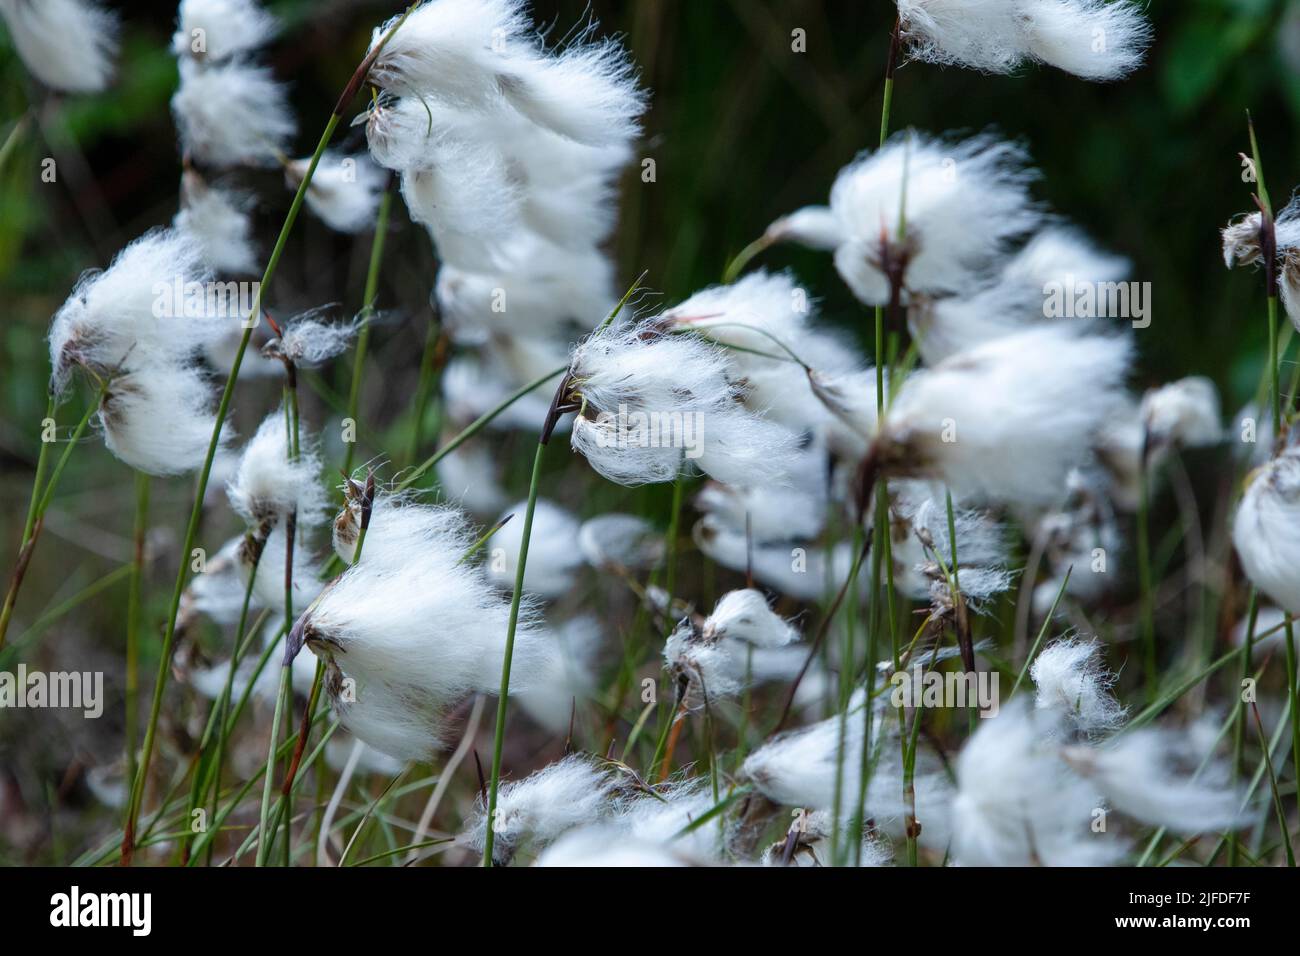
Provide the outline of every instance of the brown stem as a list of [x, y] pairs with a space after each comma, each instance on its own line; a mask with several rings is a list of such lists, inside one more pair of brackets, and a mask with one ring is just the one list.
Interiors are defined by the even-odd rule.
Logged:
[[678, 743], [682, 729], [685, 724], [686, 702], [684, 697], [674, 717], [674, 721], [665, 750], [660, 769], [658, 782], [662, 783], [667, 780], [671, 770], [672, 759]]
[[[33, 523], [31, 535], [28, 541], [20, 550], [10, 584], [4, 600], [3, 608], [0, 612], [0, 620], [7, 624], [12, 614], [16, 601], [16, 597], [24, 578], [33, 554], [35, 545], [43, 527], [43, 515]], [[0, 647], [3, 647], [3, 638], [6, 628], [0, 628]]]

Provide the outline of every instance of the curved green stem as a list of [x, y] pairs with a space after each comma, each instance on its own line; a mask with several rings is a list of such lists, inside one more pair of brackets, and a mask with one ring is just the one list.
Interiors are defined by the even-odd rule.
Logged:
[[518, 557], [503, 660], [494, 739], [494, 746], [488, 797], [486, 837], [483, 855], [483, 867], [491, 867], [495, 833], [494, 822], [499, 787], [513, 650], [524, 583], [525, 572], [536, 502], [538, 496], [542, 463], [546, 445], [539, 441], [535, 455]]
[[348, 443], [345, 457], [344, 472], [350, 475], [354, 458], [357, 434], [357, 421], [361, 389], [370, 332], [370, 319], [373, 315], [392, 201], [392, 186], [385, 189], [379, 204], [363, 296], [362, 315], [365, 320], [358, 334], [354, 357], [348, 404], [347, 418], [352, 422], [354, 440]]

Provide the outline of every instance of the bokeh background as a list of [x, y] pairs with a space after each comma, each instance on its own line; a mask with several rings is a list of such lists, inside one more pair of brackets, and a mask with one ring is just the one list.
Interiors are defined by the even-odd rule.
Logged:
[[[1149, 9], [1157, 38], [1145, 68], [1119, 84], [1091, 84], [1046, 68], [1001, 78], [913, 63], [898, 71], [891, 125], [933, 131], [994, 129], [1025, 142], [1043, 175], [1037, 192], [1058, 214], [1083, 226], [1099, 244], [1132, 259], [1134, 279], [1152, 283], [1154, 321], [1138, 335], [1138, 388], [1190, 374], [1209, 375], [1223, 390], [1226, 412], [1247, 400], [1259, 377], [1266, 339], [1259, 277], [1224, 269], [1216, 230], [1251, 202], [1238, 153], [1249, 150], [1245, 112], [1254, 115], [1270, 190], [1279, 205], [1300, 181], [1300, 3], [1289, 0], [1154, 0]], [[884, 0], [535, 0], [535, 15], [558, 35], [593, 15], [606, 33], [623, 33], [654, 97], [640, 154], [655, 161], [654, 183], [629, 172], [616, 250], [624, 281], [644, 271], [666, 305], [719, 278], [726, 261], [777, 216], [825, 197], [837, 169], [877, 138], [884, 61], [894, 7]], [[7, 580], [21, 528], [45, 404], [47, 322], [84, 269], [104, 266], [127, 241], [175, 215], [180, 164], [168, 103], [178, 79], [169, 46], [175, 4], [168, 2], [108, 2], [125, 20], [119, 82], [105, 95], [52, 101], [29, 78], [0, 30], [0, 141], [29, 105], [38, 111], [37, 134], [19, 142], [0, 173], [0, 572]], [[125, 583], [105, 588], [43, 631], [40, 618], [131, 558], [131, 476], [92, 436], [72, 459], [24, 590], [1, 669], [21, 660], [50, 669], [120, 669]], [[60, 822], [85, 796], [80, 772], [121, 737], [111, 689], [107, 716], [93, 726], [0, 711], [0, 862], [62, 859]], [[402, 435], [431, 316], [427, 298], [436, 272], [430, 242], [397, 202], [378, 302], [386, 317], [373, 336], [364, 417], [378, 426], [366, 454], [384, 452], [386, 429]], [[266, 3], [286, 24], [266, 58], [290, 87], [300, 126], [298, 153], [308, 153], [377, 23], [402, 7], [396, 0], [282, 0]], [[340, 237], [306, 214], [300, 219], [267, 302], [283, 313], [328, 302], [358, 308], [370, 237]], [[868, 340], [868, 316], [850, 297], [823, 254], [776, 248], [760, 264], [792, 268], [822, 302], [823, 316]], [[166, 600], [191, 487], [187, 479], [155, 483], [149, 594], [154, 605]], [[631, 491], [590, 483], [566, 494], [585, 513], [606, 506], [665, 511], [667, 488]], [[259, 199], [259, 232], [267, 249], [291, 198], [276, 171], [237, 176]], [[240, 384], [234, 421], [244, 435], [278, 399], [274, 382]], [[306, 397], [305, 421], [328, 415], [329, 391], [347, 393], [345, 362]], [[507, 450], [507, 484], [523, 493], [529, 456]], [[63, 407], [60, 426], [74, 422], [87, 398], [83, 392]], [[41, 160], [56, 158], [58, 182], [41, 182]], [[157, 639], [144, 647], [143, 675], [156, 668]], [[790, 49], [795, 29], [806, 31], [806, 53]], [[345, 144], [363, 147], [358, 129], [343, 132]]]

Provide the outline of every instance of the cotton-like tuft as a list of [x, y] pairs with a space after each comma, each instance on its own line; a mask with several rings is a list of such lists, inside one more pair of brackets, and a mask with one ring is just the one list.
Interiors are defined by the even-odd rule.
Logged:
[[[381, 195], [389, 177], [364, 154], [344, 155], [330, 151], [320, 158], [305, 196], [306, 205], [331, 228], [343, 233], [358, 233], [374, 227]], [[305, 176], [310, 164], [310, 158], [292, 160], [286, 164], [286, 182], [289, 187], [296, 190]]]
[[[472, 692], [498, 693], [511, 606], [476, 564], [464, 559], [477, 538], [463, 517], [453, 509], [378, 496], [361, 556], [323, 592], [296, 625], [309, 648], [330, 662], [332, 701], [344, 724], [364, 741], [400, 759], [429, 759], [431, 742], [441, 739], [442, 715]], [[525, 602], [516, 632], [510, 690], [520, 693], [536, 683], [538, 675], [549, 671], [556, 649], [543, 632], [530, 605]], [[335, 547], [346, 560], [354, 557], [358, 530], [355, 503], [350, 503], [335, 524]], [[392, 732], [378, 732], [379, 715], [402, 715]], [[356, 702], [346, 695], [348, 687], [356, 687]]]
[[[210, 275], [205, 269], [200, 244], [177, 230], [158, 229], [148, 232], [121, 251], [106, 271], [85, 273], [53, 319], [49, 335], [52, 390], [62, 392], [74, 367], [82, 364], [101, 378], [147, 364], [154, 366], [187, 361], [206, 345], [216, 340], [233, 323], [231, 314], [204, 294], [193, 303], [189, 291], [207, 292]], [[174, 301], [176, 288], [182, 289], [181, 302]]]
[[701, 628], [706, 639], [736, 639], [757, 647], [780, 647], [800, 639], [798, 630], [772, 611], [765, 596], [755, 589], [742, 589], [729, 592], [719, 599], [711, 613]]
[[1140, 66], [1153, 32], [1137, 4], [1125, 0], [913, 0], [897, 0], [905, 48], [912, 59], [946, 65], [958, 65], [988, 73], [1011, 73], [1026, 62], [1042, 62], [1089, 80], [1103, 81], [1119, 79]]
[[1132, 348], [1125, 338], [1083, 334], [1073, 326], [1047, 325], [993, 341], [914, 374], [903, 383], [876, 439], [881, 465], [903, 475], [934, 477], [947, 483], [957, 495], [973, 495], [998, 501], [1049, 504], [1063, 497], [1066, 475], [1085, 459], [1093, 437], [1119, 405]]
[[[388, 40], [372, 66], [370, 78], [380, 88], [404, 96], [433, 96], [464, 109], [489, 113], [511, 108], [540, 126], [581, 142], [597, 144], [622, 140], [634, 132], [645, 102], [625, 53], [616, 41], [589, 42], [590, 29], [581, 32], [559, 54], [545, 52], [532, 34], [524, 4], [518, 0], [432, 0], [419, 6]], [[374, 30], [372, 50], [396, 22], [396, 17]]]
[[[191, 365], [145, 364], [133, 366], [130, 372], [113, 378], [102, 399], [98, 413], [107, 448], [118, 458], [138, 471], [157, 476], [177, 475], [198, 468], [205, 459], [216, 423], [214, 389], [202, 372]], [[227, 429], [223, 428], [221, 440], [228, 438]]]
[[327, 494], [320, 481], [321, 461], [312, 443], [301, 435], [299, 455], [295, 460], [290, 459], [285, 409], [281, 408], [270, 413], [244, 448], [236, 473], [226, 488], [232, 508], [254, 528], [262, 527], [262, 537], [274, 526], [293, 515], [300, 526], [311, 526], [322, 523], [328, 504]]
[[962, 866], [1096, 866], [1116, 863], [1127, 848], [1119, 838], [1093, 830], [1093, 822], [1108, 809], [1099, 788], [1075, 774], [1060, 755], [1058, 745], [1045, 736], [1033, 713], [1018, 700], [1011, 700], [995, 718], [981, 721], [956, 760], [957, 791], [952, 803], [953, 841], [951, 849], [953, 861]]
[[[1029, 197], [1028, 186], [1037, 174], [1026, 167], [1027, 156], [1020, 147], [985, 134], [961, 141], [947, 141], [909, 131], [895, 135], [876, 153], [864, 153], [839, 172], [831, 191], [830, 210], [838, 223], [841, 240], [835, 250], [835, 266], [854, 294], [865, 304], [887, 304], [892, 280], [901, 280], [903, 293], [952, 294], [971, 292], [981, 284], [990, 265], [1015, 238], [1034, 231], [1042, 215]], [[787, 237], [800, 242], [804, 237], [787, 229]], [[823, 236], [815, 235], [812, 244], [824, 246]]]
[[1203, 377], [1188, 377], [1149, 391], [1143, 397], [1140, 411], [1149, 445], [1158, 448], [1174, 446], [1195, 447], [1216, 444], [1222, 440], [1223, 432], [1218, 392], [1212, 381]]
[[273, 78], [270, 70], [237, 60], [222, 64], [200, 64], [183, 58], [179, 63], [181, 83], [171, 103], [184, 153], [198, 162], [218, 168], [271, 165], [285, 152], [296, 129], [296, 124], [288, 105], [285, 88]]
[[179, 57], [190, 57], [196, 60], [220, 61], [265, 46], [278, 31], [277, 19], [253, 0], [180, 0], [177, 27], [172, 39], [172, 52]]
[[[781, 805], [797, 808], [834, 811], [839, 781], [841, 825], [847, 824], [856, 812], [865, 734], [864, 694], [861, 690], [852, 697], [843, 726], [843, 776], [836, 773], [841, 751], [841, 720], [838, 715], [806, 727], [780, 734], [749, 755], [742, 771], [767, 798]], [[874, 819], [881, 828], [898, 834], [906, 825], [902, 791], [903, 769], [897, 732], [898, 719], [878, 702], [872, 715], [871, 754], [878, 754], [865, 799], [864, 819]], [[918, 749], [915, 773], [916, 815], [921, 824], [921, 844], [944, 849], [949, 834], [948, 818], [951, 789], [944, 768], [932, 753], [922, 747]]]
[[534, 865], [540, 867], [644, 868], [649, 867], [685, 867], [695, 865], [694, 861], [673, 848], [658, 845], [650, 841], [632, 838], [614, 825], [596, 825], [571, 830], [540, 854]]
[[[1296, 327], [1300, 329], [1300, 197], [1293, 200], [1275, 215], [1274, 234], [1278, 291], [1286, 313]], [[1262, 213], [1255, 211], [1235, 218], [1222, 231], [1224, 261], [1227, 266], [1258, 264], [1262, 256]]]
[[[494, 822], [493, 863], [507, 865], [524, 844], [542, 848], [573, 827], [596, 823], [611, 810], [610, 802], [617, 780], [610, 771], [589, 756], [572, 754], [518, 781], [503, 783], [499, 789]], [[482, 853], [489, 823], [484, 802], [481, 795], [461, 840], [472, 850]]]
[[908, 310], [908, 322], [926, 364], [933, 365], [952, 355], [1048, 319], [1054, 320], [1049, 307], [1057, 294], [1070, 299], [1082, 288], [1118, 282], [1126, 277], [1130, 268], [1127, 260], [1098, 251], [1081, 233], [1068, 227], [1051, 226], [1040, 231], [1000, 268], [996, 275], [967, 295], [934, 298], [918, 297]]
[[1275, 603], [1291, 614], [1300, 614], [1300, 538], [1293, 531], [1300, 523], [1300, 449], [1290, 447], [1254, 473], [1239, 503], [1232, 527], [1233, 543], [1249, 580]]
[[209, 185], [194, 170], [187, 170], [182, 179], [181, 207], [172, 224], [177, 231], [193, 238], [200, 246], [204, 262], [215, 272], [236, 275], [248, 275], [258, 271], [258, 261], [252, 237], [252, 224], [248, 210], [248, 197]]
[[[557, 504], [546, 499], [537, 499], [535, 508], [525, 569], [524, 590], [546, 599], [558, 598], [573, 588], [584, 559], [578, 547], [579, 523], [575, 517]], [[513, 516], [491, 538], [486, 546], [487, 556], [486, 566], [489, 578], [500, 587], [513, 592], [527, 504], [524, 500], [507, 509], [506, 513]]]
[[266, 345], [262, 351], [267, 356], [286, 360], [298, 368], [314, 368], [346, 351], [366, 322], [360, 318], [334, 323], [325, 321], [320, 317], [324, 310], [316, 310], [294, 317], [285, 323], [281, 336]]
[[1121, 734], [1096, 748], [1072, 747], [1066, 750], [1066, 758], [1080, 775], [1101, 788], [1115, 810], [1149, 826], [1167, 827], [1181, 834], [1214, 833], [1237, 826], [1242, 820], [1243, 794], [1231, 785], [1231, 771], [1223, 761], [1200, 767], [1203, 757], [1184, 734], [1172, 730], [1148, 727]]
[[1035, 704], [1038, 710], [1060, 718], [1079, 733], [1090, 735], [1116, 729], [1124, 722], [1125, 710], [1110, 692], [1116, 678], [1107, 669], [1101, 658], [1102, 645], [1097, 641], [1068, 638], [1051, 643], [1038, 654], [1030, 668], [1030, 675], [1037, 689]]
[[111, 82], [118, 45], [118, 22], [115, 16], [89, 0], [0, 0], [0, 16], [8, 28], [13, 44], [26, 67], [43, 83], [52, 89], [74, 93], [100, 92]]
[[796, 440], [791, 432], [743, 408], [738, 389], [728, 381], [725, 358], [719, 349], [692, 337], [662, 334], [633, 327], [609, 327], [594, 334], [575, 349], [570, 369], [571, 393], [583, 407], [573, 426], [572, 445], [603, 475], [616, 483], [631, 485], [670, 480], [694, 462], [702, 471], [724, 482], [748, 485], [780, 483], [791, 465]]
[[584, 521], [579, 529], [578, 546], [584, 560], [594, 568], [612, 568], [630, 570], [649, 570], [661, 564], [666, 551], [665, 539], [645, 519], [629, 514], [606, 514]]

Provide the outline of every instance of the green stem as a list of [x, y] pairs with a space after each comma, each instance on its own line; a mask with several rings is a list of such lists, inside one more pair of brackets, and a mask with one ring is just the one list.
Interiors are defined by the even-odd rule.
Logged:
[[1138, 478], [1137, 537], [1137, 557], [1139, 577], [1139, 588], [1140, 616], [1139, 629], [1143, 653], [1145, 685], [1148, 703], [1157, 695], [1157, 661], [1155, 635], [1153, 590], [1150, 558], [1149, 513], [1150, 476], [1145, 455], [1143, 454]]
[[[35, 497], [45, 463], [48, 443], [42, 442], [33, 489], [33, 500], [35, 507], [30, 503], [22, 542], [19, 551], [19, 563], [11, 580], [0, 613], [0, 648], [3, 648], [21, 584], [25, 577], [25, 566], [30, 560], [38, 532], [37, 524], [43, 517], [51, 502], [56, 488], [71, 454], [78, 444], [107, 389], [105, 384], [100, 390], [95, 400], [89, 404], [57, 462], [54, 470], [39, 499]], [[46, 418], [52, 417], [51, 411]]]
[[279, 733], [284, 710], [284, 703], [290, 692], [291, 665], [282, 666], [271, 730], [269, 737], [268, 754], [263, 776], [263, 792], [259, 818], [260, 822], [259, 831], [263, 836], [259, 841], [256, 867], [264, 866], [274, 835], [268, 828], [271, 804], [271, 796], [274, 784], [273, 773], [279, 746]]
[[31, 122], [31, 111], [29, 110], [17, 119], [14, 123], [0, 148], [0, 171], [2, 171], [8, 160], [21, 140]]
[[[261, 555], [260, 550], [250, 569], [240, 613], [233, 650], [226, 681], [220, 698], [214, 708], [217, 738], [215, 755], [209, 775], [200, 783], [199, 802], [205, 802], [209, 786], [213, 789], [213, 819], [218, 814], [220, 799], [220, 782], [224, 764], [229, 732], [227, 723], [233, 691], [234, 681], [244, 654], [263, 621], [259, 618], [251, 632], [247, 630], [248, 616], [253, 588]], [[205, 740], [200, 746], [206, 746]]]
[[674, 481], [670, 519], [667, 535], [667, 547], [665, 577], [666, 595], [666, 638], [676, 626], [672, 618], [672, 603], [676, 595], [677, 562], [680, 531], [680, 524], [686, 479], [684, 471], [679, 471]]
[[319, 162], [341, 118], [337, 111], [331, 115], [293, 200], [265, 270], [221, 396], [208, 449], [199, 475], [195, 497], [181, 553], [181, 560], [172, 595], [141, 759], [128, 801], [128, 815], [123, 839], [121, 859], [123, 865], [131, 865], [134, 850], [135, 832], [154, 747], [157, 726], [170, 667], [178, 613], [187, 580], [193, 547], [197, 538], [204, 497], [216, 452], [221, 442], [224, 425], [241, 365], [254, 327], [260, 317], [263, 292], [270, 284]]
[[[41, 494], [40, 490], [48, 460], [48, 450], [52, 443], [42, 440], [37, 462], [21, 543], [25, 545], [31, 536], [33, 527], [37, 517], [38, 505]], [[46, 420], [53, 422], [57, 407], [55, 397], [52, 392], [48, 399], [45, 415], [40, 424], [43, 432]]]
[[[357, 420], [364, 367], [370, 333], [370, 319], [373, 315], [378, 289], [379, 276], [392, 202], [391, 184], [384, 192], [379, 205], [363, 296], [362, 313], [365, 321], [359, 332], [354, 357], [348, 404], [348, 417], [353, 424], [355, 440], [357, 434]], [[356, 440], [348, 443], [345, 457], [344, 472], [350, 475], [356, 446]]]
[[[430, 321], [422, 354], [413, 412], [414, 417], [406, 463], [414, 461], [424, 437], [426, 410], [432, 399], [433, 393], [435, 366], [441, 334], [440, 324], [435, 321]], [[435, 421], [434, 435], [437, 434], [440, 423]]]
[[546, 445], [539, 441], [535, 455], [518, 557], [503, 660], [494, 741], [494, 746], [488, 797], [486, 838], [483, 856], [483, 867], [491, 867], [494, 841], [494, 822], [500, 778], [513, 649], [524, 583], [525, 572], [536, 502], [538, 496], [542, 463]]
[[136, 766], [136, 748], [138, 736], [138, 671], [142, 586], [145, 558], [145, 538], [149, 505], [150, 479], [146, 473], [136, 471], [135, 476], [136, 506], [133, 547], [133, 560], [129, 584], [125, 688], [125, 744], [128, 779], [133, 779]]

